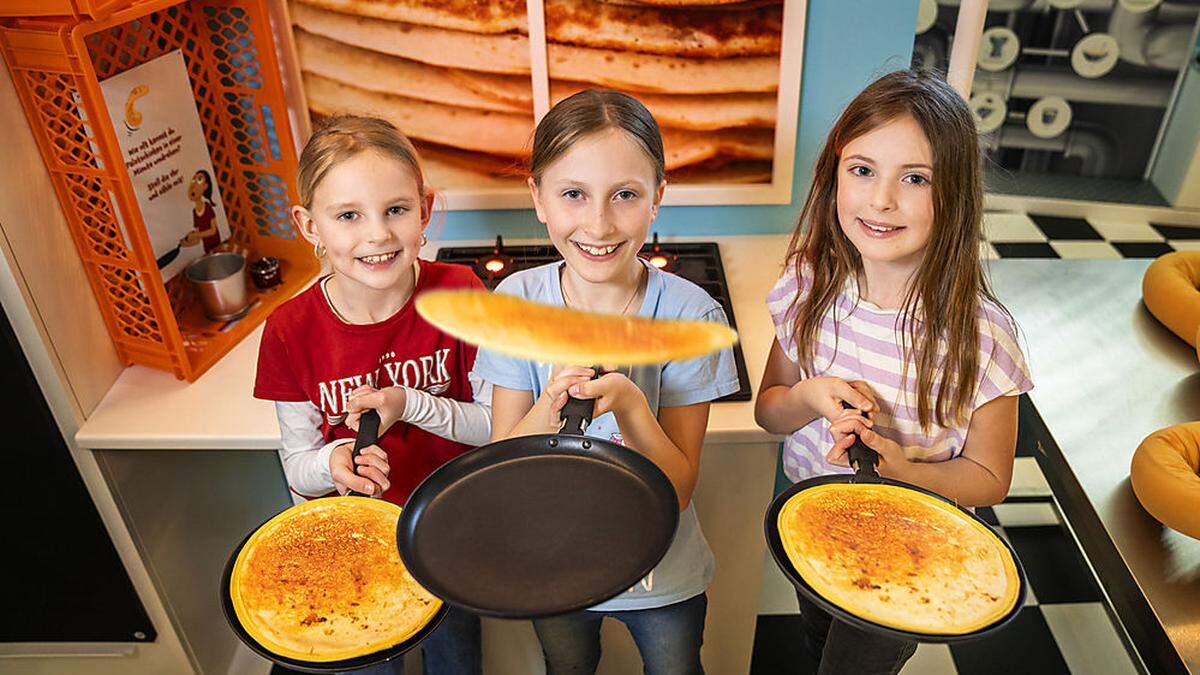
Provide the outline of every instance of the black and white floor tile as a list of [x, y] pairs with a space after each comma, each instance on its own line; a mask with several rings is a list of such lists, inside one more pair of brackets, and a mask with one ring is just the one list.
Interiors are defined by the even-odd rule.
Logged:
[[1177, 250], [1200, 250], [1200, 222], [1193, 226], [1167, 225], [1145, 222], [1116, 221], [1099, 218], [1069, 218], [999, 212], [989, 212], [984, 215], [984, 239], [981, 243], [981, 253], [986, 258], [1054, 258], [1069, 259], [1092, 258], [1152, 258]]

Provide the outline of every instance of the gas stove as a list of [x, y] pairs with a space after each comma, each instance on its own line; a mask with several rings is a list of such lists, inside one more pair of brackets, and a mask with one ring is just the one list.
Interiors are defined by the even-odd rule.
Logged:
[[[652, 241], [641, 248], [640, 255], [655, 267], [680, 276], [700, 286], [723, 306], [731, 327], [737, 328], [726, 279], [717, 244], [712, 242], [696, 243], [660, 243], [656, 233]], [[498, 235], [494, 246], [470, 247], [449, 246], [439, 249], [436, 260], [470, 266], [489, 289], [493, 289], [503, 278], [515, 272], [561, 260], [557, 250], [551, 244], [506, 246]], [[734, 354], [740, 387], [738, 391], [716, 400], [716, 402], [751, 400], [751, 389], [743, 352], [740, 343], [734, 346]]]

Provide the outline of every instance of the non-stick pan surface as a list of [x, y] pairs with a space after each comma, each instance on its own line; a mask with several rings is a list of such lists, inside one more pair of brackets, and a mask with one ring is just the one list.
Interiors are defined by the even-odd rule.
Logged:
[[[428, 477], [412, 494], [397, 524], [397, 543], [407, 568], [422, 586], [443, 600], [478, 614], [510, 618], [526, 618], [555, 615], [593, 606], [626, 591], [652, 570], [670, 547], [678, 521], [678, 500], [671, 482], [653, 462], [634, 450], [613, 442], [577, 435], [587, 423], [573, 424], [569, 416], [564, 429], [576, 432], [518, 437], [486, 445], [448, 462]], [[590, 420], [592, 401], [588, 401], [586, 418]]]
[[812, 588], [794, 568], [783, 545], [778, 526], [779, 514], [785, 504], [795, 495], [805, 490], [830, 483], [869, 483], [895, 486], [928, 495], [955, 507], [963, 517], [972, 519], [994, 532], [990, 526], [977, 515], [938, 494], [911, 484], [882, 477], [874, 470], [878, 455], [857, 440], [850, 453], [851, 461], [858, 468], [855, 474], [839, 474], [814, 477], [796, 483], [773, 500], [765, 515], [764, 526], [768, 547], [777, 564], [801, 594], [835, 618], [870, 632], [906, 640], [944, 643], [970, 641], [983, 637], [1003, 627], [1015, 618], [1023, 606], [1027, 591], [1027, 579], [1020, 560], [1009, 542], [997, 533], [997, 539], [1001, 541], [1013, 559], [1017, 572], [1019, 588], [1013, 608], [1006, 614], [987, 626], [968, 633], [958, 634], [945, 634], [913, 632], [882, 625], [862, 618], [830, 602]]

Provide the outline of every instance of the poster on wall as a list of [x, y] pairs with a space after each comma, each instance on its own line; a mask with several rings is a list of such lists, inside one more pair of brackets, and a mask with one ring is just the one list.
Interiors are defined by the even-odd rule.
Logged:
[[372, 0], [291, 0], [289, 8], [307, 107], [315, 126], [326, 116], [342, 113], [374, 114], [388, 119], [409, 136], [421, 153], [430, 184], [449, 197], [449, 208], [507, 208], [528, 206], [524, 172], [538, 111], [536, 91], [547, 91], [548, 106], [587, 87], [615, 88], [639, 98], [657, 119], [663, 132], [669, 185], [666, 203], [725, 204], [789, 203], [797, 123], [805, 0], [541, 0], [493, 0], [464, 13], [441, 1], [417, 0], [401, 3]]
[[163, 281], [173, 278], [191, 262], [212, 251], [231, 234], [205, 141], [182, 53], [177, 50], [99, 82]]

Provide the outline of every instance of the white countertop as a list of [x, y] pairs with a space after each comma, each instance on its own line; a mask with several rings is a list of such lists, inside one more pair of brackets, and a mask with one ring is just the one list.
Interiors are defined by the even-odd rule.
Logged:
[[[260, 326], [193, 384], [178, 380], [171, 374], [141, 366], [127, 367], [75, 436], [79, 447], [93, 449], [211, 450], [216, 449], [278, 449], [280, 437], [272, 403], [252, 398], [258, 348], [262, 332]], [[663, 242], [716, 241], [720, 249], [752, 389], [757, 390], [774, 333], [764, 298], [779, 274], [790, 235], [751, 235], [724, 237], [666, 237]], [[753, 417], [753, 401], [717, 403], [711, 407], [707, 438], [709, 443], [753, 443], [776, 439], [758, 427]], [[432, 243], [421, 255], [432, 259], [440, 245], [492, 245], [490, 241]], [[509, 245], [524, 243], [514, 239]]]

